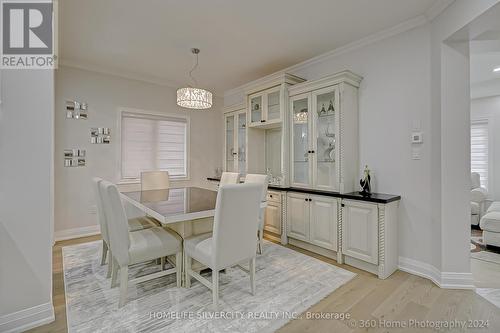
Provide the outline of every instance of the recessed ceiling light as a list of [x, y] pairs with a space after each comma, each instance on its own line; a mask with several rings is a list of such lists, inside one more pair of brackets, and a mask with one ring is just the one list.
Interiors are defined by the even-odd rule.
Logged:
[[500, 72], [500, 67], [496, 67], [498, 68], [494, 68], [493, 71], [494, 72]]

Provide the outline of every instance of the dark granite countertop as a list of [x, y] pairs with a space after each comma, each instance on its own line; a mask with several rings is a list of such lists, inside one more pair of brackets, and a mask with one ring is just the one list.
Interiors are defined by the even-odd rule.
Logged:
[[[397, 195], [378, 193], [373, 193], [369, 196], [364, 196], [359, 193], [360, 192], [343, 193], [328, 191], [312, 189], [291, 187], [286, 187], [275, 185], [269, 185], [268, 188], [272, 190], [284, 191], [289, 192], [296, 192], [319, 195], [334, 197], [353, 200], [386, 204], [395, 201], [401, 200], [401, 196]], [[207, 180], [212, 181], [220, 181], [220, 178], [212, 177], [208, 177]]]

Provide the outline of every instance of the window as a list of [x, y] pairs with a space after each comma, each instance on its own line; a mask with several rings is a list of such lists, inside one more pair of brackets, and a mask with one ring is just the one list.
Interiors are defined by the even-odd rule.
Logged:
[[187, 146], [188, 134], [188, 121], [186, 118], [157, 115], [134, 112], [121, 112], [121, 179], [139, 179], [142, 171], [161, 170], [168, 171], [171, 178], [188, 178]]
[[488, 121], [473, 121], [471, 125], [471, 172], [476, 172], [480, 174], [481, 186], [487, 188], [488, 186]]

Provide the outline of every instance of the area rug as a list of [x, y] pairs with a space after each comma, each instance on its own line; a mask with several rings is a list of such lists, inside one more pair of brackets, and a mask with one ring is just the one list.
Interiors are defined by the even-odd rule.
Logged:
[[[257, 255], [256, 268], [256, 296], [250, 295], [249, 276], [238, 268], [228, 269], [220, 275], [220, 303], [218, 312], [212, 312], [212, 296], [210, 290], [194, 280], [190, 289], [176, 287], [175, 275], [160, 278], [129, 287], [127, 304], [123, 308], [118, 309], [119, 288], [110, 289], [110, 280], [106, 278], [106, 266], [100, 266], [101, 241], [63, 247], [64, 280], [66, 295], [66, 307], [68, 332], [273, 332], [353, 278], [355, 274], [276, 244], [265, 242], [262, 255]], [[136, 277], [157, 270], [158, 266], [151, 262], [144, 264], [136, 265], [129, 270], [130, 277]]]

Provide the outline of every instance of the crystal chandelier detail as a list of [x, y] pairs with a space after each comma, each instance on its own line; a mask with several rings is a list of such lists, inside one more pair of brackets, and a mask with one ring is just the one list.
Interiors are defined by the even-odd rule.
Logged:
[[[205, 89], [188, 86], [188, 87], [177, 89], [177, 105], [185, 108], [196, 109], [207, 109], [211, 108], [212, 104], [212, 93]], [[200, 53], [200, 49], [194, 48], [190, 50], [196, 57], [196, 62], [193, 68], [190, 70], [189, 75], [196, 87], [198, 83], [192, 75], [192, 73], [198, 66], [198, 54]]]

